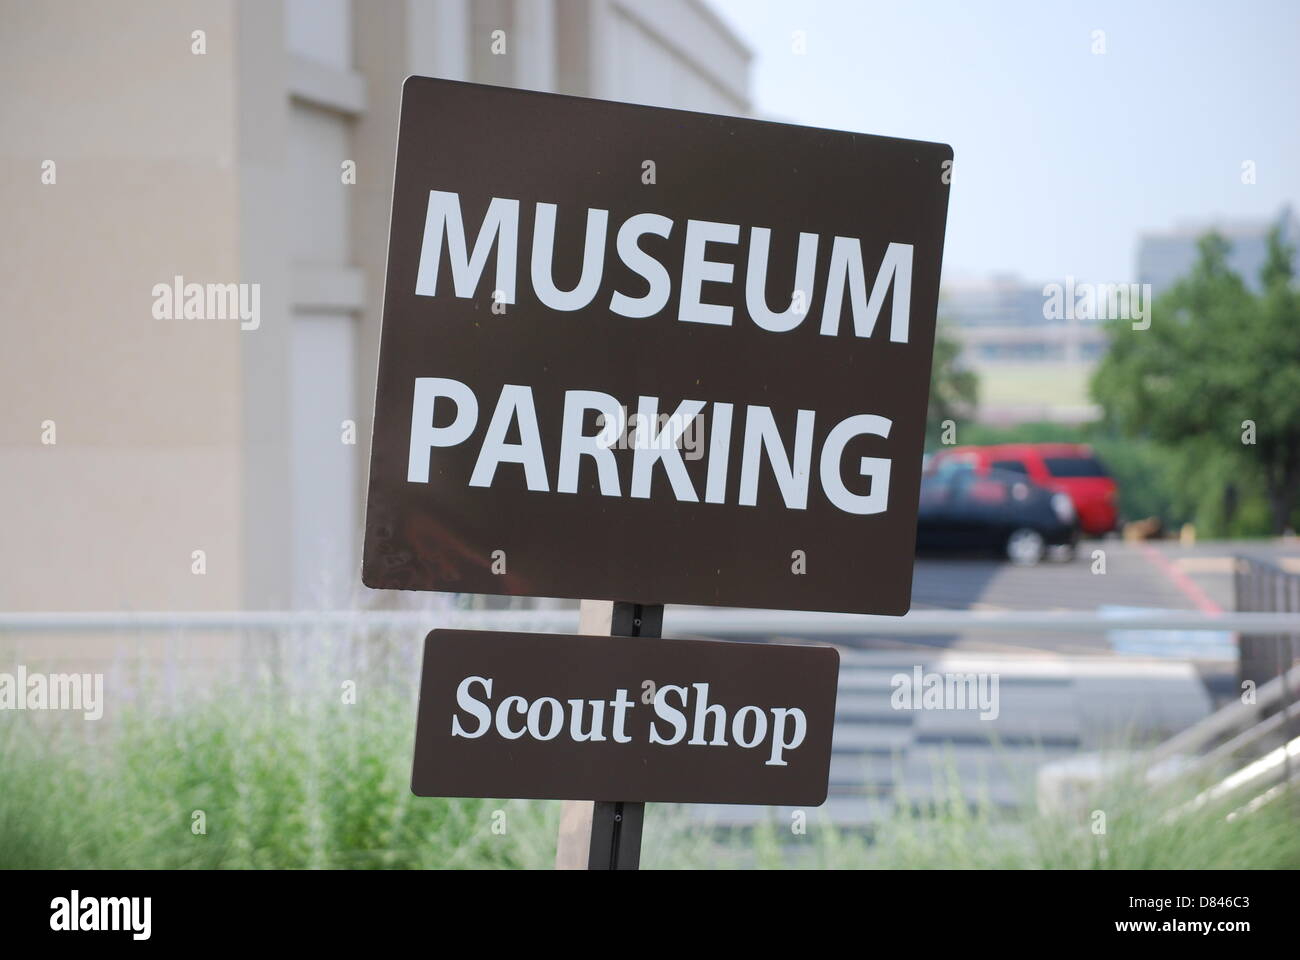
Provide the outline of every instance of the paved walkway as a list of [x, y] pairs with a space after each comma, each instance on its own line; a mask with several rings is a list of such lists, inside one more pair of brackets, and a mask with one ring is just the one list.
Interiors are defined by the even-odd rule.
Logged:
[[[1006, 808], [1032, 801], [1035, 772], [1042, 763], [1076, 753], [1129, 742], [1162, 739], [1211, 713], [1211, 700], [1194, 667], [1186, 662], [1041, 653], [1015, 655], [956, 651], [843, 651], [829, 797], [825, 806], [808, 812], [811, 820], [823, 815], [841, 827], [872, 823], [887, 815], [896, 796], [923, 802], [958, 790], [968, 803], [985, 802]], [[918, 665], [924, 673], [982, 674], [998, 676], [998, 717], [982, 720], [978, 710], [897, 710], [891, 704], [897, 674], [911, 676]], [[793, 808], [771, 808], [734, 805], [691, 806], [695, 818], [721, 825], [749, 825], [768, 817], [789, 825]]]
[[[1112, 631], [1107, 633], [993, 637], [987, 635], [915, 637], [865, 636], [844, 641], [829, 801], [809, 816], [824, 814], [840, 825], [871, 823], [888, 813], [898, 795], [922, 802], [944, 793], [954, 781], [967, 801], [1012, 806], [1032, 799], [1035, 771], [1044, 762], [1123, 741], [1162, 739], [1211, 713], [1215, 703], [1237, 693], [1231, 638], [1146, 631]], [[1174, 542], [1132, 544], [1111, 540], [1083, 543], [1075, 560], [1022, 568], [992, 559], [918, 559], [913, 588], [913, 609], [1032, 610], [1098, 610], [1127, 607], [1185, 610], [1234, 609], [1232, 556], [1255, 556], [1300, 573], [1300, 541], [1211, 542], [1186, 548]], [[996, 720], [980, 720], [978, 711], [894, 710], [890, 703], [892, 676], [911, 673], [919, 665], [925, 673], [998, 674], [1000, 712]], [[772, 815], [788, 825], [791, 810], [734, 806], [695, 809], [698, 818], [742, 826]], [[1094, 550], [1104, 551], [1105, 573], [1094, 572]]]

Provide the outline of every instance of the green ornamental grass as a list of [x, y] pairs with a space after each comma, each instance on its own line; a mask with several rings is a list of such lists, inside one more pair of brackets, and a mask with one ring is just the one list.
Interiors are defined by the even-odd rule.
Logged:
[[[415, 706], [413, 695], [363, 694], [354, 705], [266, 687], [251, 694], [245, 689], [163, 710], [129, 707], [93, 724], [67, 715], [12, 713], [0, 719], [0, 868], [548, 868], [553, 865], [559, 802], [416, 798], [408, 789]], [[811, 809], [806, 833], [798, 834], [774, 815], [754, 829], [712, 829], [673, 805], [649, 805], [643, 850], [645, 868], [1300, 868], [1300, 838], [1293, 799], [1284, 797], [1241, 817], [1226, 817], [1248, 797], [1171, 816], [1191, 791], [1154, 794], [1131, 784], [1111, 783], [1082, 812], [1045, 816], [1028, 803], [1015, 815], [964, 799], [950, 770], [940, 769], [937, 791], [923, 803], [900, 796], [894, 814], [870, 830], [837, 829]], [[1095, 809], [1105, 812], [1105, 833], [1096, 833]]]

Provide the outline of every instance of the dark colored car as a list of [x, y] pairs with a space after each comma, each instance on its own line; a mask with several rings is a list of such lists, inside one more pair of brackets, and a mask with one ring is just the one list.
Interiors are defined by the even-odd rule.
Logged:
[[1066, 547], [1071, 555], [1078, 538], [1078, 519], [1070, 496], [1038, 485], [1019, 473], [992, 470], [980, 472], [957, 460], [942, 461], [923, 475], [918, 516], [918, 551], [994, 551], [1019, 564], [1039, 563], [1051, 547]]
[[935, 465], [951, 460], [969, 462], [978, 474], [994, 469], [1018, 473], [1041, 486], [1066, 493], [1072, 500], [1083, 532], [1098, 537], [1115, 529], [1118, 521], [1118, 490], [1116, 482], [1105, 466], [1087, 445], [1064, 443], [1018, 443], [1001, 445], [956, 447], [935, 453]]

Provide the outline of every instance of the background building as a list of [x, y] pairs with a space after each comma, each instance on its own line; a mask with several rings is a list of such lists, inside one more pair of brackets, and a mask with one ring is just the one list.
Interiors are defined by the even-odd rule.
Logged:
[[[749, 51], [700, 0], [239, 0], [25, 3], [0, 1], [0, 130], [0, 205], [7, 219], [0, 255], [11, 267], [0, 295], [7, 347], [0, 355], [4, 399], [0, 501], [15, 505], [0, 543], [0, 607], [7, 610], [276, 608], [350, 605], [357, 600], [362, 511], [401, 82], [419, 74], [730, 114], [749, 114]], [[156, 319], [152, 289], [179, 276], [187, 282], [259, 284], [259, 328], [241, 331], [236, 320]]]
[[1100, 322], [1081, 318], [1054, 320], [1045, 318], [1044, 284], [1034, 284], [1007, 273], [989, 277], [946, 281], [941, 289], [940, 316], [948, 331], [961, 345], [960, 363], [977, 372], [980, 379], [980, 401], [976, 417], [984, 422], [1004, 425], [1030, 421], [1080, 422], [1095, 419], [1099, 412], [1088, 399], [1087, 382], [1106, 345]]
[[[1029, 421], [1081, 422], [1097, 418], [1099, 410], [1089, 399], [1088, 382], [1107, 345], [1103, 321], [1093, 318], [1048, 319], [1044, 312], [1044, 284], [1030, 283], [1007, 273], [986, 277], [945, 281], [939, 312], [962, 347], [960, 362], [980, 374], [981, 398], [977, 416], [983, 422], [1006, 425]], [[1150, 285], [1153, 300], [1191, 271], [1198, 257], [1198, 240], [1214, 229], [1230, 243], [1228, 264], [1255, 292], [1260, 289], [1259, 273], [1266, 260], [1269, 232], [1279, 226], [1284, 240], [1300, 249], [1300, 224], [1288, 206], [1271, 219], [1189, 222], [1168, 230], [1145, 233], [1138, 241], [1136, 283]], [[1300, 274], [1300, 252], [1296, 255], [1296, 270]]]
[[[1265, 220], [1208, 221], [1185, 223], [1169, 230], [1146, 233], [1140, 238], [1137, 260], [1139, 282], [1152, 284], [1153, 295], [1159, 296], [1181, 277], [1190, 272], [1198, 258], [1198, 242], [1205, 234], [1214, 229], [1229, 243], [1228, 261], [1230, 269], [1238, 273], [1252, 290], [1258, 292], [1261, 286], [1259, 273], [1267, 259], [1268, 235], [1274, 227], [1280, 227], [1283, 240], [1300, 248], [1300, 224], [1289, 207], [1285, 207], [1275, 217]], [[1300, 274], [1300, 252], [1294, 261]]]

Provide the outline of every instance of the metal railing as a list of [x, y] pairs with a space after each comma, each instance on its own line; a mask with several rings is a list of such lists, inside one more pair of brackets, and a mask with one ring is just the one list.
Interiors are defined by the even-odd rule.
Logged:
[[[1300, 617], [1300, 575], [1290, 573], [1271, 563], [1254, 558], [1234, 557], [1234, 581], [1235, 607], [1238, 612], [1291, 614]], [[1239, 680], [1252, 682], [1258, 687], [1281, 675], [1293, 665], [1296, 653], [1300, 648], [1296, 641], [1300, 626], [1294, 626], [1289, 630], [1247, 633], [1243, 630], [1239, 642]]]
[[1289, 720], [1300, 712], [1290, 693], [1300, 684], [1300, 665], [1291, 669], [1287, 675], [1274, 677], [1258, 687], [1253, 696], [1247, 699], [1235, 700], [1209, 716], [1165, 741], [1149, 752], [1146, 758], [1148, 765], [1156, 765], [1179, 755], [1199, 755], [1210, 764], [1228, 758], [1254, 745], [1263, 738], [1279, 733]]
[[[928, 636], [954, 634], [1011, 634], [1104, 632], [1117, 630], [1234, 631], [1244, 636], [1287, 637], [1300, 634], [1300, 610], [1254, 610], [1209, 614], [1196, 611], [1138, 611], [1101, 614], [1095, 611], [1008, 611], [916, 610], [902, 617], [714, 608], [669, 607], [665, 616], [665, 630], [680, 634], [717, 637], [794, 636], [836, 639], [857, 636]], [[578, 626], [577, 606], [565, 609], [402, 610], [0, 612], [0, 632], [98, 632], [190, 630], [429, 630], [438, 627], [576, 633]], [[1263, 680], [1270, 679], [1281, 671], [1275, 668]]]

